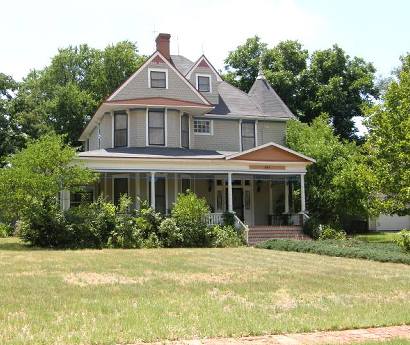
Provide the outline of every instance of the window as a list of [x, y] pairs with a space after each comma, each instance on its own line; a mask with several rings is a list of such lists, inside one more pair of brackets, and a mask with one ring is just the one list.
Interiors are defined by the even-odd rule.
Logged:
[[122, 112], [117, 112], [119, 113], [114, 113], [114, 147], [124, 147], [128, 145], [127, 135], [128, 129], [128, 116], [126, 113]]
[[197, 75], [197, 87], [198, 91], [203, 92], [211, 92], [211, 76]]
[[93, 187], [89, 186], [87, 186], [82, 188], [82, 190], [72, 193], [70, 193], [70, 207], [75, 207], [81, 205], [79, 204], [88, 203], [92, 203], [94, 199], [94, 191]]
[[212, 135], [212, 120], [196, 119], [194, 121], [194, 132], [195, 134]]
[[165, 146], [165, 110], [149, 110], [148, 115], [148, 127], [149, 145], [154, 145]]
[[189, 148], [189, 117], [187, 114], [183, 114], [181, 118], [181, 147], [185, 148]]
[[242, 151], [245, 151], [254, 147], [255, 147], [255, 122], [253, 121], [242, 121], [241, 126], [241, 139]]
[[120, 197], [125, 194], [128, 194], [128, 178], [126, 177], [122, 177], [120, 178], [114, 178], [114, 191], [113, 195], [114, 199], [114, 204], [117, 205], [119, 204]]
[[164, 71], [159, 71], [151, 70], [150, 73], [150, 87], [153, 88], [167, 88], [167, 73]]

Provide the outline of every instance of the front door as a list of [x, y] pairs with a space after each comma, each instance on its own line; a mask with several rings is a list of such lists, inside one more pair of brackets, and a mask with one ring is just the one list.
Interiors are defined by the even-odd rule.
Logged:
[[[241, 221], [244, 221], [244, 217], [243, 198], [243, 189], [241, 188], [232, 188], [233, 210], [238, 217]], [[228, 191], [226, 188], [226, 201], [228, 204]], [[228, 205], [227, 204], [226, 209], [228, 209]]]

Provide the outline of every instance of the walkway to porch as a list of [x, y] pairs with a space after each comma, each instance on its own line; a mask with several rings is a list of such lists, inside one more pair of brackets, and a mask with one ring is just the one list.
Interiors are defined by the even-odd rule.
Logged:
[[285, 225], [283, 226], [253, 226], [249, 227], [248, 232], [248, 245], [252, 245], [271, 239], [296, 239], [305, 240], [310, 238], [304, 234], [301, 226], [297, 225]]

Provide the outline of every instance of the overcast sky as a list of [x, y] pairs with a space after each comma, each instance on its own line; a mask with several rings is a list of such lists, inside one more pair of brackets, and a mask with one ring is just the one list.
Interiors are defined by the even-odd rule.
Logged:
[[106, 1], [68, 0], [64, 1], [52, 0], [13, 0], [0, 2], [1, 28], [0, 72], [8, 74], [19, 80], [32, 68], [40, 69], [49, 63], [52, 56], [56, 54], [58, 48], [85, 43], [98, 48], [126, 39], [136, 42], [142, 54], [151, 54], [154, 49], [154, 38], [158, 32], [171, 33], [171, 52], [183, 54], [194, 61], [203, 51], [218, 69], [223, 69], [223, 61], [227, 54], [248, 38], [256, 34], [271, 46], [284, 39], [297, 39], [310, 51], [329, 47], [336, 42], [351, 55], [356, 55], [374, 63], [380, 75], [387, 76], [399, 62], [399, 56], [410, 50], [410, 27], [409, 22], [410, 0], [345, 0], [341, 1], [311, 0], [206, 0], [202, 1], [188, 0], [155, 0], [146, 1], [126, 0]]

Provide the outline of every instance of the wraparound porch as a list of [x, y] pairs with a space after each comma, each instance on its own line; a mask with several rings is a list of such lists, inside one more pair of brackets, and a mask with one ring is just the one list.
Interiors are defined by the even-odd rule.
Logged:
[[[164, 214], [169, 214], [178, 194], [190, 190], [207, 200], [211, 210], [208, 222], [212, 224], [220, 223], [224, 212], [234, 212], [242, 222], [250, 226], [272, 226], [302, 225], [302, 215], [306, 212], [304, 182], [304, 173], [275, 173], [269, 172], [247, 173], [232, 172], [220, 173], [212, 173], [156, 171], [145, 172], [141, 171], [113, 172], [101, 172], [100, 179], [95, 185], [88, 188], [89, 197], [95, 199], [101, 194], [108, 200], [117, 203], [122, 194], [126, 194], [132, 198], [134, 207], [139, 208], [139, 200], [147, 200], [153, 208]], [[63, 201], [65, 209], [81, 201], [81, 195], [72, 195]]]

